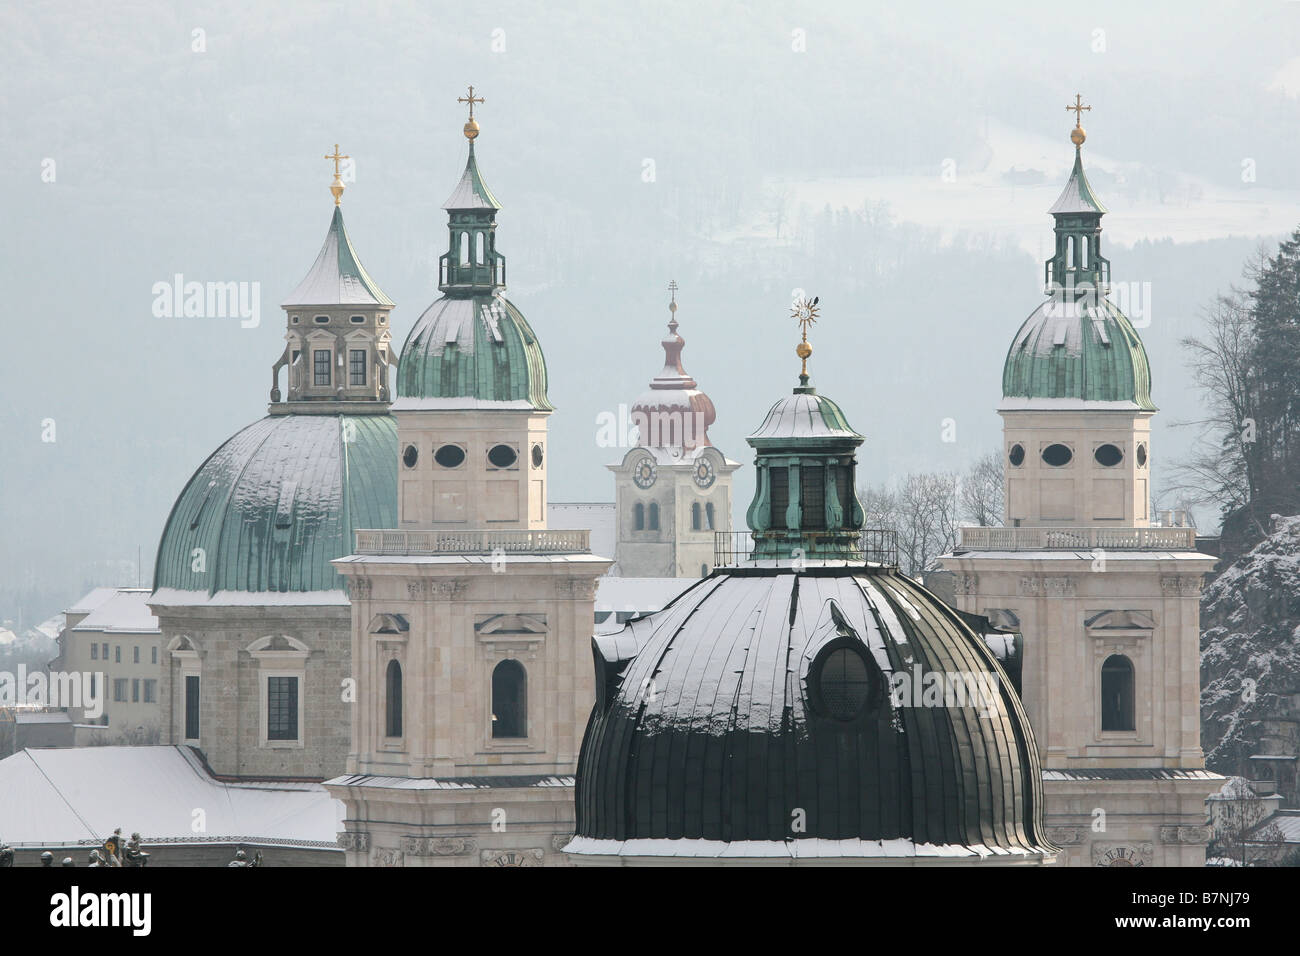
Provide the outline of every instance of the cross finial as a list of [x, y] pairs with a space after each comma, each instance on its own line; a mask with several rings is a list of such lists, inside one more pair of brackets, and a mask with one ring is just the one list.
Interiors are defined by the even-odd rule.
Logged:
[[334, 147], [334, 153], [325, 155], [323, 158], [334, 161], [334, 180], [331, 185], [330, 190], [334, 197], [336, 206], [340, 204], [344, 186], [341, 179], [340, 172], [340, 161], [351, 158], [350, 156], [340, 154], [339, 149], [339, 144], [336, 143]]
[[1086, 134], [1081, 124], [1081, 113], [1084, 111], [1091, 111], [1092, 107], [1090, 105], [1086, 106], [1082, 104], [1081, 94], [1076, 93], [1076, 98], [1075, 103], [1066, 107], [1066, 111], [1074, 111], [1076, 115], [1076, 127], [1071, 133], [1071, 140], [1077, 147], [1081, 147], [1086, 138]]
[[463, 129], [464, 134], [472, 143], [479, 133], [479, 125], [474, 118], [474, 104], [485, 102], [484, 98], [475, 96], [473, 85], [468, 85], [468, 95], [457, 99], [457, 103], [467, 103], [469, 107], [469, 117]]
[[668, 287], [668, 291], [670, 291], [671, 298], [670, 305], [670, 311], [675, 312], [677, 308], [675, 300], [675, 294], [679, 287], [675, 281], [676, 280], [670, 280]]

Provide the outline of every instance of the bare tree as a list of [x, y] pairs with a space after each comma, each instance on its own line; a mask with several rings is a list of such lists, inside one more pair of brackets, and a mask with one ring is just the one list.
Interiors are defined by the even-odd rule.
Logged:
[[911, 473], [900, 480], [895, 487], [882, 486], [865, 488], [860, 495], [868, 527], [878, 527], [894, 531], [897, 536], [900, 566], [904, 573], [915, 576], [926, 570], [934, 559], [955, 547], [959, 515], [956, 473]]
[[1246, 779], [1239, 777], [1231, 777], [1210, 800], [1212, 835], [1207, 855], [1231, 860], [1239, 866], [1270, 866], [1280, 864], [1286, 849], [1283, 834], [1277, 824], [1268, 820], [1269, 808]]
[[976, 460], [961, 480], [959, 494], [962, 520], [983, 527], [994, 527], [1003, 525], [1004, 503], [1004, 470], [1001, 450], [995, 449]]

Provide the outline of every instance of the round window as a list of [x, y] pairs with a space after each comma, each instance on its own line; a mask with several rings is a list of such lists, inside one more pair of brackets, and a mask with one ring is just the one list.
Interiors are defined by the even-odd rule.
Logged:
[[836, 720], [848, 721], [857, 717], [869, 703], [872, 695], [872, 680], [863, 656], [854, 648], [847, 646], [838, 646], [823, 655], [819, 667], [815, 670], [814, 690], [819, 708], [826, 716]]
[[418, 459], [418, 451], [415, 445], [407, 445], [403, 452], [402, 459], [406, 468], [410, 469], [416, 466]]
[[1148, 454], [1146, 445], [1142, 444], [1137, 447], [1137, 462], [1140, 467], [1146, 467]]
[[532, 448], [531, 454], [532, 464], [534, 468], [540, 468], [543, 462], [543, 450], [540, 444], [535, 444]]
[[1123, 453], [1119, 447], [1113, 444], [1108, 443], [1098, 446], [1094, 453], [1094, 457], [1097, 463], [1105, 467], [1112, 467], [1117, 465], [1123, 460]]
[[438, 448], [434, 456], [438, 465], [445, 468], [457, 468], [465, 461], [465, 452], [460, 446], [453, 444], [447, 444]]
[[1008, 458], [1012, 466], [1016, 467], [1020, 467], [1024, 460], [1025, 455], [1023, 446], [1018, 443], [1013, 445], [1009, 452]]
[[511, 447], [504, 444], [499, 444], [492, 447], [488, 453], [488, 460], [491, 465], [496, 468], [508, 468], [515, 464], [517, 460], [517, 452]]
[[1059, 467], [1066, 465], [1072, 460], [1072, 451], [1068, 446], [1059, 443], [1055, 443], [1046, 447], [1042, 453], [1042, 460], [1050, 466]]

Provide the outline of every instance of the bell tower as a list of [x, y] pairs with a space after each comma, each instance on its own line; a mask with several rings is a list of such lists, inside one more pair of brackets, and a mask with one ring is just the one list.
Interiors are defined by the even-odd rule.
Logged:
[[606, 466], [615, 474], [617, 575], [628, 577], [702, 577], [713, 571], [716, 532], [731, 532], [732, 474], [740, 465], [723, 455], [711, 442], [707, 431], [717, 418], [714, 404], [682, 366], [685, 339], [678, 334], [676, 281], [669, 283], [670, 296], [668, 333], [661, 343], [664, 353], [664, 366], [632, 406], [630, 416], [638, 434], [637, 444], [619, 462]]

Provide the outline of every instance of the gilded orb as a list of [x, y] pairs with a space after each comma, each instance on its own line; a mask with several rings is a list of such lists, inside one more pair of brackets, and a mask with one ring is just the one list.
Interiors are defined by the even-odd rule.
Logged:
[[805, 360], [811, 355], [813, 350], [811, 345], [806, 342], [800, 342], [796, 348], [796, 354], [801, 360]]
[[1081, 126], [1077, 126], [1071, 131], [1070, 138], [1073, 144], [1077, 146], [1081, 146], [1085, 142], [1086, 136], [1085, 130]]
[[476, 120], [471, 118], [463, 127], [465, 137], [471, 141], [478, 136], [480, 127]]

